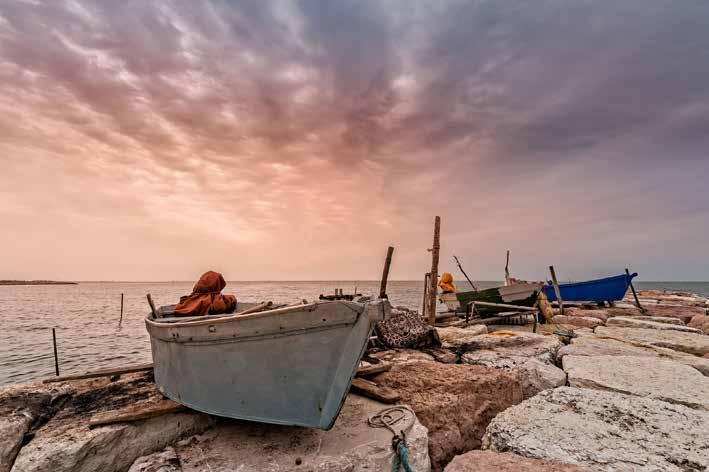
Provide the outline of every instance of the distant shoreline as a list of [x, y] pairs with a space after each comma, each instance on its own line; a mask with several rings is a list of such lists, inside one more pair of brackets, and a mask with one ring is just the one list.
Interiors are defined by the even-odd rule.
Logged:
[[28, 281], [20, 280], [0, 280], [0, 285], [77, 285], [77, 282], [58, 281], [44, 280], [32, 280]]

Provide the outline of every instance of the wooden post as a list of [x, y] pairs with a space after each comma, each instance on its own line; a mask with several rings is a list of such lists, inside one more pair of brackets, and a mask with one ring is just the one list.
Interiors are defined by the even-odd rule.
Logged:
[[53, 346], [54, 357], [55, 363], [55, 370], [56, 376], [60, 376], [58, 358], [57, 348], [56, 337], [55, 328], [52, 328]]
[[[630, 281], [630, 286], [637, 306], [642, 313], [646, 312], [645, 311], [640, 302], [633, 284], [631, 278]], [[627, 267], [625, 270], [627, 276], [630, 278], [630, 273]]]
[[152, 315], [153, 313], [154, 318], [159, 318], [159, 315], [156, 309], [151, 296], [152, 295], [148, 294], [146, 296], [151, 309]]
[[506, 255], [505, 275], [505, 285], [508, 285], [509, 283], [509, 260], [510, 252], [508, 249]]
[[549, 268], [556, 297], [559, 305], [560, 315], [564, 315], [563, 306], [563, 301], [561, 295], [554, 268], [555, 267], [551, 266]]
[[426, 273], [424, 277], [423, 298], [422, 311], [422, 315], [424, 319], [428, 319], [428, 308], [431, 306], [428, 302], [428, 292], [430, 285], [430, 273]]
[[120, 312], [119, 326], [121, 326], [122, 322], [123, 313], [124, 303], [124, 295], [125, 294], [121, 293], [121, 297]]
[[429, 299], [430, 306], [428, 316], [428, 324], [435, 327], [435, 320], [437, 297], [438, 269], [440, 245], [440, 216], [435, 216], [434, 235], [432, 253], [432, 265], [430, 279], [430, 290], [429, 294], [430, 300]]
[[388, 298], [386, 292], [387, 285], [389, 272], [393, 253], [395, 248], [390, 246], [388, 249], [384, 267], [381, 281], [379, 298]]

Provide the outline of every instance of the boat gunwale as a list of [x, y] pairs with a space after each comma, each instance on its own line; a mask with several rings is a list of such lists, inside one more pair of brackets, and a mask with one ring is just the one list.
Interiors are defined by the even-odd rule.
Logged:
[[340, 303], [358, 314], [362, 312], [349, 305], [357, 302], [339, 301], [320, 301], [299, 305], [283, 307], [270, 310], [242, 315], [237, 312], [226, 316], [221, 316], [217, 318], [209, 319], [209, 315], [206, 315], [204, 319], [181, 322], [176, 322], [164, 323], [154, 320], [150, 312], [144, 319], [149, 325], [161, 328], [172, 328], [191, 327], [205, 325], [228, 323], [237, 320], [247, 320], [279, 315], [295, 311], [314, 311], [320, 305]]

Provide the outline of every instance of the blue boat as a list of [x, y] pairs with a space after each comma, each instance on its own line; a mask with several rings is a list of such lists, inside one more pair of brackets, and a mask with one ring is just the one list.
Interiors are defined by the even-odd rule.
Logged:
[[[601, 302], [622, 300], [634, 277], [638, 276], [637, 272], [629, 275], [625, 274], [599, 279], [559, 285], [562, 301], [580, 301]], [[552, 282], [548, 282], [544, 287], [544, 292], [549, 302], [557, 300]]]

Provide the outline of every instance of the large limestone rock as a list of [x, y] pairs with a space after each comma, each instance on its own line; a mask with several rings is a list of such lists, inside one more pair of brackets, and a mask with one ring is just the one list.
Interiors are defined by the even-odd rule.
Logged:
[[469, 343], [474, 342], [476, 336], [488, 333], [486, 325], [472, 325], [464, 328], [460, 327], [443, 327], [437, 328], [438, 334], [444, 348], [459, 350], [466, 350], [466, 345]]
[[21, 414], [13, 414], [0, 417], [0, 472], [9, 472], [11, 469], [21, 445], [25, 434], [29, 429], [33, 419], [28, 415]]
[[466, 352], [461, 357], [461, 361], [466, 364], [489, 367], [517, 372], [521, 380], [524, 398], [528, 398], [545, 389], [558, 387], [566, 384], [566, 373], [548, 361], [544, 362], [534, 357], [527, 357], [503, 355], [494, 351], [484, 350]]
[[647, 316], [643, 315], [631, 317], [636, 320], [654, 321], [660, 323], [665, 323], [677, 325], [684, 325], [684, 323], [681, 319], [672, 317]]
[[709, 411], [709, 378], [704, 376], [694, 368], [668, 360], [662, 360], [649, 357], [619, 356], [580, 356], [566, 355], [563, 360], [563, 367], [568, 376], [569, 386], [613, 391], [666, 401]]
[[451, 463], [445, 468], [444, 472], [479, 472], [484, 471], [507, 472], [582, 472], [588, 470], [577, 466], [551, 461], [524, 457], [519, 455], [506, 452], [502, 453], [498, 453], [490, 451], [470, 451], [468, 453], [455, 457]]
[[64, 389], [63, 398], [54, 402], [52, 415], [44, 419], [45, 423], [37, 428], [31, 441], [19, 450], [12, 472], [69, 471], [82, 472], [94, 471], [115, 472], [127, 470], [136, 458], [161, 449], [183, 436], [198, 433], [209, 427], [214, 422], [209, 416], [190, 412], [166, 415], [146, 420], [89, 428], [89, 420], [95, 413], [120, 410], [129, 405], [154, 403], [163, 400], [153, 382], [152, 373], [126, 375], [115, 383], [106, 378], [60, 384], [57, 388]]
[[645, 311], [644, 315], [648, 316], [671, 317], [677, 318], [681, 320], [685, 323], [688, 323], [692, 317], [698, 314], [703, 314], [705, 310], [703, 307], [695, 306], [665, 305], [650, 305], [645, 307], [644, 305]]
[[702, 358], [697, 356], [665, 348], [654, 346], [592, 336], [573, 338], [570, 345], [562, 346], [556, 355], [561, 362], [566, 355], [585, 356], [644, 356], [671, 360], [695, 368], [705, 376], [709, 376], [709, 359]]
[[679, 472], [706, 470], [709, 466], [709, 412], [652, 399], [598, 390], [562, 387], [542, 392], [536, 396], [499, 414], [489, 425], [484, 440], [483, 448], [498, 452], [507, 451], [525, 456], [574, 464], [596, 471], [656, 471]]
[[622, 339], [626, 341], [645, 344], [667, 348], [700, 356], [709, 353], [709, 336], [703, 334], [666, 330], [662, 330], [643, 328], [611, 327], [599, 327], [594, 330], [597, 336]]
[[705, 334], [709, 334], [709, 316], [705, 315], [698, 314], [698, 315], [693, 316], [688, 325], [689, 326], [698, 329], [702, 330]]
[[564, 312], [566, 316], [580, 317], [591, 318], [595, 318], [600, 320], [604, 322], [608, 319], [609, 315], [605, 309], [588, 309], [573, 307], [564, 308]]
[[[328, 431], [304, 428], [263, 424], [233, 420], [223, 420], [214, 428], [199, 436], [182, 441], [174, 446], [180, 461], [183, 472], [221, 471], [266, 472], [299, 471], [337, 472], [370, 472], [391, 470], [393, 451], [391, 445], [392, 434], [387, 428], [373, 428], [368, 425], [368, 418], [391, 405], [386, 405], [355, 395], [348, 395], [342, 410], [333, 428]], [[414, 417], [414, 424], [406, 433], [410, 464], [418, 472], [426, 472], [430, 470], [427, 429]]]
[[578, 316], [557, 315], [552, 318], [552, 323], [566, 325], [576, 326], [584, 328], [588, 328], [592, 329], [596, 327], [604, 324], [604, 322], [597, 318]]
[[697, 333], [702, 333], [701, 330], [689, 327], [682, 324], [674, 324], [630, 317], [613, 317], [608, 320], [606, 324], [609, 327], [649, 328], [647, 329], [668, 330]]
[[520, 379], [517, 373], [477, 366], [458, 364], [445, 364], [424, 361], [413, 364], [397, 365], [390, 371], [377, 376], [373, 379], [378, 383], [396, 390], [401, 396], [401, 402], [411, 406], [421, 422], [429, 431], [429, 452], [433, 470], [440, 471], [454, 456], [479, 447], [487, 424], [500, 412], [523, 400], [523, 393]]
[[551, 335], [544, 335], [520, 331], [498, 331], [484, 335], [477, 336], [470, 342], [466, 344], [466, 348], [467, 352], [479, 351], [491, 351], [502, 357], [533, 357], [543, 362], [554, 363], [556, 359], [556, 353], [562, 344], [558, 337]]

